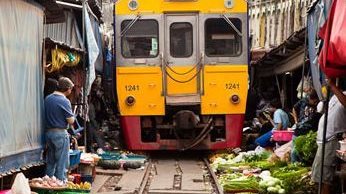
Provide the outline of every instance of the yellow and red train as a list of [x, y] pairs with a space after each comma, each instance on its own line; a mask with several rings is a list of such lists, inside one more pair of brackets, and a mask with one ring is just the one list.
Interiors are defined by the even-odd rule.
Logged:
[[247, 2], [243, 0], [119, 0], [115, 3], [114, 24], [115, 29], [116, 75], [117, 95], [123, 133], [128, 149], [133, 150], [175, 150], [198, 149], [213, 150], [240, 146], [248, 88], [248, 11]]

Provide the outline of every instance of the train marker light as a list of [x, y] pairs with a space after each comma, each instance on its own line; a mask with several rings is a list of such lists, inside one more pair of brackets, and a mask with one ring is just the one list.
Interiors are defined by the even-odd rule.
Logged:
[[125, 101], [128, 106], [133, 106], [134, 105], [136, 100], [135, 99], [133, 96], [129, 96], [125, 98], [127, 99]]
[[139, 4], [137, 0], [130, 0], [128, 4], [129, 9], [132, 11], [136, 10], [137, 8], [138, 10]]
[[233, 0], [225, 0], [224, 2], [224, 6], [229, 9], [232, 8], [233, 8], [234, 4]]
[[240, 101], [240, 97], [236, 94], [235, 94], [231, 96], [230, 101], [234, 104], [238, 104]]

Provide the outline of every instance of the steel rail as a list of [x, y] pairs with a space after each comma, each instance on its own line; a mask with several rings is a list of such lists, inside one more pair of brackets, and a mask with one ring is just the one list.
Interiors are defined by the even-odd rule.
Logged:
[[215, 190], [217, 194], [223, 194], [223, 190], [219, 183], [217, 178], [214, 172], [209, 163], [208, 159], [204, 158], [203, 159], [203, 160], [206, 166], [207, 167], [210, 174], [213, 180], [215, 186], [213, 187], [217, 190]]
[[147, 185], [149, 179], [150, 173], [151, 175], [152, 166], [153, 164], [151, 159], [150, 158], [146, 169], [146, 170], [145, 174], [138, 190], [134, 192], [137, 194], [143, 194]]

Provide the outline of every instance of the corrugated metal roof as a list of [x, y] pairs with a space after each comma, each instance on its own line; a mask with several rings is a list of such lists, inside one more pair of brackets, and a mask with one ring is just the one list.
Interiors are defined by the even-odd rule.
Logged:
[[61, 11], [64, 13], [65, 17], [66, 18], [64, 22], [60, 23], [48, 24], [45, 25], [45, 37], [48, 37], [53, 40], [57, 42], [62, 42], [67, 45], [73, 48], [82, 48], [82, 40], [81, 35], [79, 31], [76, 19], [72, 11]]
[[45, 9], [46, 23], [50, 24], [51, 23], [57, 23], [62, 22], [65, 20], [65, 16], [63, 12], [63, 8], [56, 3], [56, 0], [36, 0], [36, 2], [40, 3]]
[[[97, 18], [100, 22], [102, 19], [102, 3], [101, 5], [100, 0], [88, 0], [87, 2], [90, 8], [93, 13]], [[64, 2], [78, 5], [82, 5], [82, 1], [80, 0], [58, 0]]]
[[[44, 7], [45, 7], [46, 21], [47, 24], [58, 23], [64, 22], [65, 20], [65, 16], [63, 10], [64, 10], [64, 6], [60, 4], [57, 3], [56, 0], [34, 0], [39, 3]], [[96, 16], [99, 21], [102, 21], [102, 8], [101, 4], [99, 0], [87, 0], [88, 4], [94, 15]], [[82, 5], [82, 1], [80, 0], [60, 0], [58, 1], [69, 3], [80, 5]]]

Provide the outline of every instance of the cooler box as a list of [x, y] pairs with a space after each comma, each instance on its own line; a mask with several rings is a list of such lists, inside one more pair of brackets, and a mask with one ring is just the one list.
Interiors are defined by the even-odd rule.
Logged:
[[282, 130], [274, 130], [273, 133], [273, 140], [275, 141], [282, 142], [286, 142], [291, 141], [294, 133], [294, 131]]
[[77, 150], [74, 150], [69, 152], [70, 164], [70, 165], [68, 166], [73, 167], [79, 164], [80, 163], [81, 151]]

